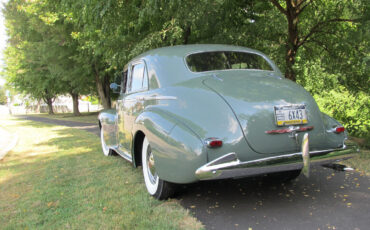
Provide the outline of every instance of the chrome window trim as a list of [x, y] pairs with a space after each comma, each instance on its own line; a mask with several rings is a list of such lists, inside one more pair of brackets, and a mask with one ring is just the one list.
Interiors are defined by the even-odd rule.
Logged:
[[[259, 52], [252, 51], [228, 50], [212, 50], [210, 51], [196, 51], [188, 53], [183, 57], [183, 61], [185, 65], [187, 70], [188, 70], [192, 73], [197, 74], [209, 73], [213, 72], [226, 71], [254, 71], [273, 72], [277, 72], [275, 66], [272, 62]], [[199, 72], [195, 72], [190, 69], [187, 63], [186, 58], [191, 55], [196, 54], [202, 53], [206, 53], [209, 52], [238, 52], [242, 53], [255, 54], [262, 57], [270, 66], [273, 69], [271, 70], [251, 69], [230, 69], [216, 70], [212, 70]]]
[[[128, 95], [132, 95], [130, 94], [137, 93], [147, 91], [149, 90], [149, 79], [147, 67], [145, 60], [141, 59], [140, 60], [136, 60], [132, 62], [128, 65], [128, 76], [127, 85], [128, 83], [127, 89], [125, 94]], [[144, 87], [143, 84], [141, 89], [133, 91], [131, 91], [132, 83], [132, 70], [135, 65], [139, 65], [137, 64], [142, 64], [144, 65], [144, 69], [143, 76], [142, 85], [144, 82], [144, 77], [148, 77], [147, 78], [148, 85]]]

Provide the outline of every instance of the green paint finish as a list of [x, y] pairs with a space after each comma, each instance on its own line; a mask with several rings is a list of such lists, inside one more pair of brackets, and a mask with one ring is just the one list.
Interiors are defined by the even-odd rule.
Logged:
[[[195, 176], [195, 171], [203, 165], [228, 153], [235, 152], [240, 161], [247, 161], [300, 151], [300, 141], [305, 133], [298, 133], [298, 141], [285, 134], [271, 135], [264, 132], [273, 129], [280, 129], [275, 125], [274, 110], [274, 105], [305, 104], [308, 112], [308, 126], [314, 126], [314, 130], [308, 131], [310, 138], [310, 150], [320, 150], [336, 148], [342, 144], [346, 134], [337, 134], [326, 132], [331, 126], [340, 124], [328, 116], [321, 114], [311, 95], [298, 85], [284, 78], [273, 62], [264, 55], [257, 51], [241, 47], [220, 45], [190, 45], [161, 48], [149, 51], [132, 60], [127, 66], [130, 68], [132, 62], [143, 60], [146, 65], [148, 76], [149, 90], [128, 94], [121, 94], [117, 103], [117, 110], [106, 110], [101, 113], [99, 118], [105, 132], [104, 137], [108, 145], [122, 154], [128, 159], [133, 158], [134, 151], [133, 138], [138, 131], [143, 132], [150, 142], [154, 156], [159, 177], [170, 182], [183, 183], [190, 183], [198, 180]], [[271, 66], [274, 71], [240, 70], [226, 70], [195, 73], [190, 71], [186, 65], [185, 59], [188, 54], [204, 51], [225, 51], [225, 50], [249, 52], [261, 55]], [[207, 148], [204, 144], [204, 140], [211, 137], [215, 137], [223, 140], [223, 147], [215, 149]]]
[[[305, 104], [309, 123], [303, 126], [314, 126], [313, 130], [308, 132], [312, 136], [310, 145], [311, 149], [316, 149], [325, 148], [325, 131], [320, 118], [320, 112], [315, 102], [309, 94], [300, 86], [288, 80], [282, 78], [272, 77], [273, 73], [266, 71], [225, 71], [216, 74], [220, 81], [214, 78], [206, 80], [204, 83], [218, 93], [230, 106], [234, 111], [239, 121], [245, 136], [252, 149], [259, 153], [274, 153], [276, 154], [300, 151], [300, 145], [297, 144], [294, 138], [289, 138], [289, 133], [276, 135], [266, 134], [265, 131], [277, 129], [274, 114], [274, 106], [278, 105]], [[298, 140], [302, 139], [302, 133], [300, 133]]]

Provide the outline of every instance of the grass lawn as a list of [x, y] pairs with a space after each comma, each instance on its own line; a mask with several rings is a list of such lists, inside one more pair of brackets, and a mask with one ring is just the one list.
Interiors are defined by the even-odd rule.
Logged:
[[352, 167], [356, 169], [356, 171], [366, 174], [368, 176], [370, 176], [370, 150], [365, 149], [361, 149], [359, 155], [351, 159], [341, 162], [341, 163]]
[[119, 157], [105, 157], [101, 152], [100, 142], [98, 137], [87, 132], [71, 128], [15, 119], [8, 117], [0, 117], [1, 121], [0, 125], [5, 127], [11, 132], [17, 133], [19, 137], [18, 145], [0, 162], [0, 217], [1, 229], [203, 229], [202, 225], [174, 200], [163, 202], [155, 200], [147, 194], [140, 169], [135, 169], [127, 162]]
[[51, 115], [47, 114], [48, 113], [36, 114], [27, 114], [27, 116], [35, 116], [48, 118], [52, 119], [63, 120], [74, 121], [78, 122], [91, 123], [97, 124], [97, 120], [98, 112], [93, 112], [87, 113], [81, 113], [81, 116], [75, 116], [71, 113], [59, 113]]

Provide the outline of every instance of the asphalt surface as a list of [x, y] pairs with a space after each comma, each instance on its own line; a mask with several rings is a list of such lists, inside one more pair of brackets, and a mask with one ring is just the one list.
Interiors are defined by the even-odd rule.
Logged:
[[183, 187], [177, 198], [181, 200], [181, 204], [193, 212], [194, 216], [198, 219], [209, 229], [298, 229], [302, 230], [309, 229], [342, 229], [347, 230], [370, 229], [370, 183], [369, 178], [356, 172], [340, 172], [321, 167], [315, 167], [309, 179], [302, 175], [289, 183], [281, 183], [264, 178], [250, 178], [235, 180], [227, 180], [203, 182]]
[[[267, 178], [249, 178], [234, 180], [207, 181], [188, 185], [180, 186], [179, 191], [176, 197], [184, 207], [190, 210], [196, 218], [202, 222], [207, 229], [218, 229], [222, 230], [237, 229], [285, 229], [315, 230], [319, 229], [370, 230], [370, 178], [355, 171], [335, 171], [331, 169], [320, 167], [314, 167], [309, 179], [302, 175], [289, 183], [283, 183]], [[23, 116], [24, 119], [77, 128], [99, 135], [99, 126], [79, 122], [63, 121], [37, 117]]]
[[14, 116], [25, 120], [28, 120], [40, 122], [57, 125], [64, 126], [66, 126], [79, 129], [84, 130], [91, 133], [95, 134], [98, 136], [100, 136], [100, 131], [98, 125], [98, 124], [85, 123], [81, 122], [70, 121], [62, 120], [51, 119], [42, 117], [31, 116], [20, 115], [16, 116]]

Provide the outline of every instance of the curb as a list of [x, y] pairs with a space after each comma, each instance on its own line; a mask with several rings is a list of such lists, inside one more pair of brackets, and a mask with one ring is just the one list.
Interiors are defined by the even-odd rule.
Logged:
[[0, 150], [0, 161], [3, 160], [3, 159], [7, 154], [9, 152], [15, 147], [17, 143], [19, 138], [18, 135], [14, 134], [11, 134], [8, 132], [10, 134], [11, 138], [10, 144], [6, 146], [8, 147], [4, 148], [6, 149]]

